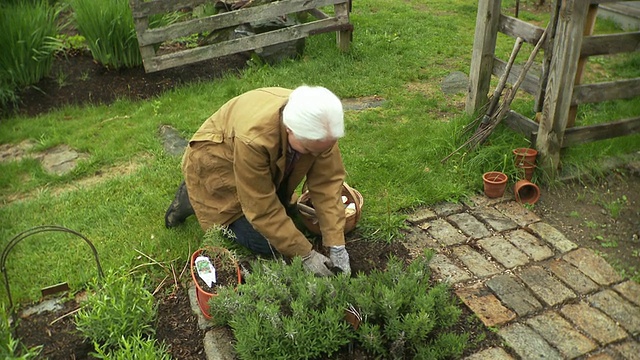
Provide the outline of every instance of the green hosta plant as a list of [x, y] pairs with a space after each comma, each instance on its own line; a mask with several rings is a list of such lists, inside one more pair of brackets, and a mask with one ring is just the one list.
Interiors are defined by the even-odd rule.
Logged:
[[118, 345], [119, 339], [140, 335], [145, 336], [150, 336], [154, 334], [153, 326], [157, 313], [153, 295], [144, 286], [145, 277], [134, 278], [131, 274], [125, 273], [109, 272], [102, 280], [92, 282], [88, 299], [76, 316], [75, 320], [77, 329], [89, 340], [107, 347]]

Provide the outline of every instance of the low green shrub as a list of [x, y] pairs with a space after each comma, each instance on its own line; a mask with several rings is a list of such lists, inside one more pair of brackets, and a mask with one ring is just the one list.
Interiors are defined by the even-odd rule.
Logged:
[[107, 273], [104, 278], [91, 282], [90, 293], [86, 302], [75, 317], [76, 327], [84, 337], [106, 348], [117, 346], [120, 339], [125, 339], [132, 336], [150, 336], [154, 334], [155, 330], [153, 326], [157, 313], [153, 295], [145, 287], [145, 275], [135, 279], [131, 274], [112, 272]]
[[140, 360], [168, 360], [172, 359], [167, 350], [167, 347], [163, 344], [158, 345], [155, 339], [145, 337], [139, 334], [135, 334], [137, 335], [126, 338], [121, 338], [116, 349], [112, 351], [105, 346], [96, 345], [96, 353], [93, 355], [100, 359], [117, 360], [129, 360], [133, 359]]
[[14, 338], [8, 314], [4, 304], [0, 304], [0, 359], [26, 360], [38, 357], [41, 351], [41, 346], [31, 348], [27, 348], [22, 345], [18, 339]]
[[[360, 274], [353, 279], [344, 275], [328, 278], [318, 278], [303, 270], [300, 260], [295, 258], [290, 266], [280, 262], [255, 262], [251, 264], [252, 273], [245, 275], [245, 282], [235, 290], [231, 288], [218, 289], [218, 295], [210, 300], [210, 310], [214, 323], [231, 325], [236, 341], [236, 352], [241, 359], [277, 358], [282, 359], [314, 358], [322, 355], [329, 356], [353, 341], [377, 358], [447, 359], [461, 356], [467, 343], [467, 335], [454, 333], [450, 328], [458, 323], [461, 309], [445, 284], [431, 286], [428, 262], [432, 255], [426, 254], [407, 266], [394, 258], [389, 259], [386, 271], [373, 271], [370, 275]], [[345, 319], [347, 309], [351, 309], [362, 318], [358, 328]]]

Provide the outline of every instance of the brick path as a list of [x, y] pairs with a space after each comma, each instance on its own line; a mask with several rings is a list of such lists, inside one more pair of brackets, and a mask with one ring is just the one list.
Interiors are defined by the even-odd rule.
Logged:
[[437, 251], [430, 266], [439, 279], [450, 283], [461, 300], [488, 326], [494, 328], [508, 347], [484, 350], [467, 358], [472, 360], [531, 359], [640, 359], [640, 285], [632, 281], [622, 279], [604, 259], [588, 249], [580, 248], [557, 230], [514, 201], [505, 198], [494, 201], [480, 195], [463, 204], [442, 204], [415, 212], [408, 219], [413, 226], [405, 245], [412, 251], [418, 252], [427, 247]]

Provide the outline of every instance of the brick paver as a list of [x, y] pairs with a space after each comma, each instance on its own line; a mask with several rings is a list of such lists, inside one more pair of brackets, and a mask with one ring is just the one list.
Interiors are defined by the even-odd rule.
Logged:
[[555, 279], [540, 266], [532, 266], [522, 270], [518, 275], [523, 282], [540, 298], [549, 306], [554, 306], [576, 297], [575, 293], [565, 286], [559, 281]]
[[608, 285], [623, 280], [620, 276], [602, 257], [598, 256], [591, 250], [585, 248], [581, 248], [563, 255], [565, 260], [578, 268], [582, 272], [588, 276], [593, 280], [600, 285]]
[[550, 270], [553, 274], [559, 278], [571, 288], [580, 294], [585, 294], [593, 292], [598, 289], [598, 284], [585, 275], [572, 265], [561, 259], [551, 260], [543, 265]]
[[588, 302], [593, 306], [597, 308], [619, 323], [624, 328], [633, 335], [640, 334], [640, 308], [627, 301], [612, 290], [607, 289], [592, 295], [587, 298]]
[[409, 216], [408, 220], [418, 231], [411, 231], [407, 237], [408, 244], [433, 248], [437, 252], [429, 265], [440, 280], [452, 283], [457, 296], [487, 326], [496, 327], [505, 347], [484, 349], [466, 359], [473, 360], [508, 360], [514, 357], [522, 359], [640, 360], [640, 285], [630, 280], [625, 280], [600, 256], [588, 249], [580, 248], [551, 225], [540, 221], [539, 217], [508, 197], [492, 199], [479, 196], [461, 204], [439, 204], [431, 209], [421, 210]]
[[482, 255], [467, 245], [462, 245], [452, 249], [453, 254], [464, 263], [465, 266], [476, 276], [481, 278], [497, 274], [501, 271], [498, 267], [488, 260]]
[[589, 306], [583, 302], [579, 302], [581, 303], [565, 305], [561, 310], [562, 313], [590, 336], [595, 339], [601, 344], [605, 345], [617, 341], [621, 340], [627, 337], [627, 333], [611, 319], [598, 310]]
[[515, 323], [499, 330], [498, 334], [512, 347], [517, 354], [524, 359], [545, 359], [549, 360], [558, 359], [563, 359], [556, 349], [549, 345], [540, 335], [530, 328], [523, 324]]
[[515, 311], [520, 317], [542, 309], [542, 306], [527, 288], [516, 281], [516, 280], [512, 275], [505, 274], [499, 275], [487, 281], [486, 284], [507, 306]]
[[551, 344], [558, 348], [563, 356], [570, 359], [589, 353], [597, 348], [598, 345], [576, 330], [573, 325], [553, 311], [549, 311], [529, 319], [525, 322], [530, 326]]
[[497, 235], [478, 240], [478, 243], [491, 254], [491, 256], [499, 262], [505, 267], [510, 269], [515, 267], [524, 265], [529, 262], [528, 257], [501, 235]]

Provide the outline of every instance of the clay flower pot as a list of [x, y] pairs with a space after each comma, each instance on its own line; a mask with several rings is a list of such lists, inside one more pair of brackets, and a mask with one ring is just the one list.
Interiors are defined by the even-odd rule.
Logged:
[[538, 153], [537, 150], [530, 148], [518, 148], [513, 150], [513, 153], [515, 157], [515, 163], [517, 167], [535, 166], [536, 162], [536, 158]]
[[216, 283], [216, 285], [225, 285], [237, 287], [242, 279], [240, 267], [232, 255], [227, 249], [219, 247], [205, 247], [194, 252], [191, 257], [190, 262], [191, 275], [195, 285], [197, 301], [203, 315], [207, 319], [211, 319], [209, 301], [214, 296], [218, 296], [213, 290], [204, 290], [208, 288], [199, 277], [195, 265], [196, 259], [201, 255], [209, 257], [217, 272], [226, 269], [231, 269], [237, 275], [237, 279], [233, 275], [233, 284], [229, 283], [224, 284], [220, 283]]
[[535, 204], [539, 200], [540, 196], [540, 190], [538, 186], [528, 180], [519, 180], [514, 186], [514, 193], [516, 201], [526, 204]]
[[534, 165], [530, 166], [523, 166], [519, 167], [519, 175], [520, 177], [530, 181], [532, 180], [532, 177], [536, 167], [537, 166]]
[[507, 175], [501, 172], [491, 171], [493, 172], [487, 172], [483, 174], [484, 190], [485, 195], [490, 198], [495, 198], [502, 197], [506, 188], [508, 177]]

